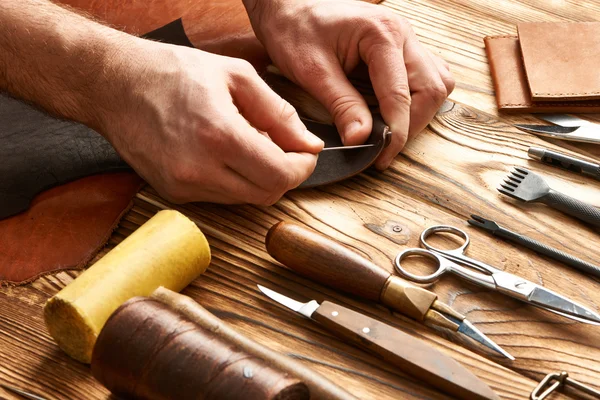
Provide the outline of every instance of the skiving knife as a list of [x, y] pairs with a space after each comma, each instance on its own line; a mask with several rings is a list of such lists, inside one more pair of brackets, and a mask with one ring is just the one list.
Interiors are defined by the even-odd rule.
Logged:
[[338, 336], [370, 351], [375, 353], [384, 360], [398, 367], [404, 372], [418, 378], [447, 393], [462, 399], [500, 399], [485, 383], [455, 360], [423, 342], [393, 327], [354, 311], [328, 301], [324, 301], [320, 304], [313, 300], [307, 303], [301, 303], [258, 284], [259, 289], [270, 298], [288, 308], [318, 322], [324, 327]]

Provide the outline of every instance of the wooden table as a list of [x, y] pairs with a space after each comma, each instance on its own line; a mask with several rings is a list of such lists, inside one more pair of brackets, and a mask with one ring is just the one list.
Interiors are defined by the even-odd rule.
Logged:
[[[210, 241], [214, 259], [208, 271], [183, 291], [243, 333], [268, 346], [295, 357], [365, 399], [443, 399], [447, 397], [364, 352], [338, 341], [314, 323], [275, 304], [256, 290], [257, 282], [300, 299], [332, 300], [378, 318], [424, 340], [463, 363], [486, 382], [504, 399], [524, 399], [545, 374], [565, 370], [578, 380], [600, 389], [600, 328], [567, 320], [449, 276], [430, 287], [446, 302], [468, 317], [477, 327], [516, 357], [514, 362], [498, 358], [446, 332], [436, 332], [379, 305], [342, 294], [299, 277], [270, 258], [263, 245], [266, 231], [279, 220], [295, 221], [331, 236], [391, 271], [393, 257], [403, 248], [418, 246], [418, 236], [423, 229], [434, 224], [449, 224], [466, 229], [473, 240], [468, 252], [473, 257], [562, 293], [598, 311], [600, 283], [573, 269], [497, 239], [466, 225], [466, 219], [472, 212], [497, 221], [510, 228], [598, 264], [599, 235], [590, 228], [543, 205], [527, 205], [503, 197], [495, 189], [513, 165], [521, 165], [544, 174], [552, 185], [600, 207], [600, 185], [594, 181], [529, 160], [525, 152], [533, 144], [559, 149], [557, 142], [547, 142], [514, 129], [511, 123], [535, 120], [530, 116], [498, 116], [482, 38], [486, 35], [515, 34], [515, 24], [524, 21], [600, 21], [599, 1], [537, 0], [389, 0], [382, 4], [409, 18], [423, 43], [449, 62], [457, 82], [456, 90], [427, 130], [411, 142], [385, 173], [372, 170], [342, 183], [316, 189], [291, 192], [273, 207], [197, 205], [173, 206], [156, 196], [150, 188], [138, 194], [134, 208], [125, 217], [105, 251], [123, 239], [159, 209], [173, 207], [185, 213], [199, 225]], [[60, 351], [46, 331], [41, 314], [44, 302], [78, 275], [74, 271], [39, 279], [28, 286], [0, 289], [0, 380], [53, 399], [108, 399], [109, 393], [92, 378], [89, 368], [74, 361]], [[600, 158], [599, 148], [560, 143], [565, 148]], [[0, 390], [0, 397], [13, 398]]]

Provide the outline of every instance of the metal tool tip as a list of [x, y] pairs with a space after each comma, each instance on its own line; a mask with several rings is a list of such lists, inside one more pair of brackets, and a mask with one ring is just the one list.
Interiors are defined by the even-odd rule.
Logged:
[[540, 161], [545, 155], [546, 150], [542, 148], [534, 147], [530, 147], [528, 150], [528, 156], [533, 159]]
[[514, 169], [515, 170], [521, 173], [522, 174], [526, 175], [529, 174], [530, 171], [522, 167], [515, 166]]
[[464, 319], [460, 325], [458, 331], [464, 334], [494, 351], [513, 361], [516, 359], [513, 356], [498, 345], [484, 334], [471, 323], [468, 320]]

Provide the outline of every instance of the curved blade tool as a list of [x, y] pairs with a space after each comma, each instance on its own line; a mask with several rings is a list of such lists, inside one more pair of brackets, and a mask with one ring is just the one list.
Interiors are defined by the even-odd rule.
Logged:
[[290, 309], [318, 322], [328, 330], [334, 333], [338, 336], [379, 355], [384, 360], [400, 368], [404, 372], [414, 376], [458, 398], [467, 399], [500, 399], [485, 383], [455, 360], [422, 341], [386, 324], [336, 304], [326, 301], [319, 305], [315, 300], [305, 303], [299, 302], [258, 284], [259, 289], [270, 298]]
[[556, 139], [574, 141], [592, 143], [600, 143], [600, 126], [592, 124], [576, 127], [567, 127], [556, 125], [537, 125], [515, 124], [515, 127], [525, 132], [537, 135]]

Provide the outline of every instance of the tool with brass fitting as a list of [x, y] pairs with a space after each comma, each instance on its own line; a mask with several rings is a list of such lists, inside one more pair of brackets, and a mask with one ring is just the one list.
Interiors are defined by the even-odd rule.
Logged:
[[514, 361], [512, 356], [477, 329], [462, 315], [452, 308], [438, 299], [436, 294], [424, 288], [409, 283], [329, 238], [301, 226], [285, 222], [279, 222], [270, 229], [266, 238], [266, 247], [270, 255], [281, 263], [304, 276], [333, 288], [371, 300], [380, 302], [398, 312], [424, 323], [445, 328], [463, 334]]
[[530, 400], [543, 400], [556, 390], [561, 390], [565, 387], [570, 386], [577, 389], [582, 392], [596, 397], [600, 399], [600, 391], [599, 391], [570, 378], [567, 372], [558, 373], [550, 373], [542, 380], [530, 394]]

